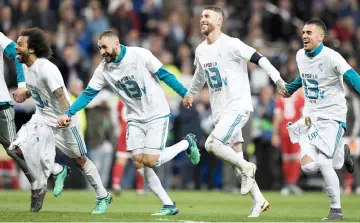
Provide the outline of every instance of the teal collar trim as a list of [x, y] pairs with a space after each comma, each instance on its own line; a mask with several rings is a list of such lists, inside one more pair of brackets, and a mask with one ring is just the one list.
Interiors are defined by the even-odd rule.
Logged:
[[320, 45], [313, 50], [314, 51], [309, 52], [305, 51], [305, 55], [309, 57], [314, 57], [318, 55], [322, 50], [323, 48], [323, 44], [320, 44]]
[[12, 102], [10, 101], [6, 101], [4, 102], [0, 102], [0, 106], [10, 104], [8, 105], [12, 105]]
[[127, 50], [125, 46], [121, 44], [120, 46], [121, 50], [121, 52], [119, 58], [113, 61], [113, 63], [119, 63], [124, 57], [126, 53], [126, 49]]

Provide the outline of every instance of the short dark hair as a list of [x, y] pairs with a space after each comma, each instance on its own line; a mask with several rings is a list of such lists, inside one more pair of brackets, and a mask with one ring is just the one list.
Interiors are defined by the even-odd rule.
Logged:
[[323, 30], [324, 34], [326, 34], [327, 30], [326, 26], [322, 20], [318, 19], [311, 19], [307, 21], [306, 24], [306, 25], [313, 24], [317, 26], [321, 29]]
[[39, 58], [49, 58], [52, 54], [51, 46], [49, 41], [46, 39], [44, 34], [42, 30], [36, 27], [26, 29], [21, 32], [21, 36], [27, 36], [28, 38], [28, 48], [34, 50], [34, 54]]
[[111, 30], [108, 30], [104, 31], [104, 32], [100, 34], [99, 39], [99, 40], [104, 37], [114, 37], [118, 38], [118, 35], [115, 31]]
[[207, 5], [209, 6], [205, 6], [204, 9], [205, 10], [211, 10], [217, 12], [221, 14], [223, 19], [225, 19], [225, 15], [222, 9], [219, 7], [215, 5]]

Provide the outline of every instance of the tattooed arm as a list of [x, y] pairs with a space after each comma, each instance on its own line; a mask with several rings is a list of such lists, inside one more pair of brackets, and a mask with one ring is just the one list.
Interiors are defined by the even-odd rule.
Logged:
[[63, 88], [61, 87], [57, 89], [53, 92], [56, 97], [58, 100], [61, 110], [62, 114], [64, 114], [64, 113], [70, 106], [70, 104], [67, 99]]

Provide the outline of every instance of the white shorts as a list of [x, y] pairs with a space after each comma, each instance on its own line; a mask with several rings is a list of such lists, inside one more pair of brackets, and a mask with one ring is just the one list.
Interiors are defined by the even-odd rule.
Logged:
[[38, 188], [45, 186], [54, 166], [56, 152], [55, 151], [55, 143], [53, 131], [53, 128], [43, 123], [29, 121], [29, 122], [22, 126], [18, 133], [16, 138], [14, 142], [10, 145], [10, 149], [15, 149], [17, 145], [21, 150], [28, 165], [29, 169], [36, 179], [38, 184]]
[[329, 158], [333, 159], [333, 169], [339, 169], [343, 166], [344, 160], [344, 144], [342, 138], [344, 134], [343, 126], [335, 121], [331, 120], [326, 120], [311, 118], [311, 125], [309, 126], [306, 125], [305, 118], [302, 118], [295, 123], [288, 126], [289, 133], [292, 143], [299, 143], [301, 148], [301, 160], [306, 154], [314, 160], [316, 160], [317, 156], [320, 151], [324, 154]]
[[[42, 119], [35, 115], [31, 119], [26, 125], [31, 126], [43, 125], [45, 129], [45, 125], [52, 130], [52, 136], [54, 139], [55, 145], [51, 146], [54, 148], [59, 148], [64, 154], [71, 158], [77, 158], [87, 153], [87, 151], [82, 134], [81, 133], [81, 128], [77, 125], [73, 124], [66, 128], [59, 129], [42, 123]], [[27, 135], [27, 140], [32, 141], [31, 135]], [[32, 130], [27, 130], [30, 132]]]
[[72, 158], [77, 158], [83, 155], [86, 155], [87, 151], [83, 137], [81, 133], [81, 128], [77, 126], [73, 125], [66, 128], [58, 129], [54, 130], [55, 136], [55, 143], [56, 147], [69, 157]]
[[131, 151], [133, 155], [142, 153], [147, 154], [159, 154], [164, 147], [165, 149], [168, 132], [169, 117], [165, 117], [163, 118], [159, 118], [146, 123], [142, 123], [131, 121], [127, 122], [127, 135], [126, 137], [127, 151]]
[[212, 135], [219, 140], [225, 144], [231, 147], [237, 143], [239, 142], [243, 142], [242, 129], [245, 125], [250, 117], [250, 112], [244, 111], [242, 112], [236, 112], [230, 113], [221, 118], [216, 124], [215, 122], [215, 128], [212, 132], [211, 135]]

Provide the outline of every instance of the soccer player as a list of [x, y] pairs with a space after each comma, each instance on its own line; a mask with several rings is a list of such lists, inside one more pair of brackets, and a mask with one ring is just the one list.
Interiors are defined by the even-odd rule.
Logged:
[[[111, 201], [111, 197], [102, 184], [99, 174], [94, 164], [86, 156], [86, 147], [81, 133], [79, 120], [77, 116], [74, 116], [72, 125], [67, 128], [57, 129], [57, 117], [62, 114], [70, 105], [71, 101], [60, 72], [56, 66], [47, 59], [51, 54], [50, 44], [46, 40], [41, 31], [37, 28], [32, 28], [23, 31], [18, 39], [16, 47], [17, 58], [21, 63], [25, 64], [23, 67], [28, 88], [27, 97], [32, 96], [36, 101], [36, 111], [29, 122], [21, 128], [15, 141], [11, 144], [10, 149], [14, 149], [16, 153], [24, 156], [28, 163], [32, 173], [36, 175], [37, 184], [32, 186], [33, 193], [32, 195], [31, 210], [36, 212], [40, 210], [46, 193], [46, 186], [48, 177], [51, 173], [55, 174], [63, 186], [64, 179], [68, 176], [67, 168], [54, 163], [55, 153], [55, 146], [58, 148], [73, 160], [95, 190], [96, 194], [96, 204], [92, 214], [104, 214]], [[61, 193], [62, 187], [60, 191], [54, 191], [54, 195], [57, 196]], [[14, 93], [17, 98], [21, 95]]]
[[13, 151], [8, 149], [12, 141], [15, 140], [16, 133], [16, 129], [14, 119], [14, 111], [9, 92], [7, 86], [5, 82], [4, 73], [4, 66], [3, 55], [5, 55], [11, 59], [15, 63], [17, 76], [18, 87], [17, 92], [26, 92], [26, 85], [22, 66], [16, 58], [15, 43], [4, 35], [1, 31], [0, 33], [0, 97], [0, 144], [2, 144], [6, 151], [8, 155], [14, 159], [23, 171], [30, 183], [32, 183], [36, 180], [30, 172], [24, 159], [20, 157]]
[[80, 95], [74, 103], [58, 120], [59, 127], [67, 126], [71, 122], [70, 118], [78, 111], [82, 109], [95, 97], [101, 89], [108, 85], [117, 93], [126, 106], [127, 114], [127, 150], [131, 152], [135, 167], [142, 176], [153, 192], [163, 202], [163, 207], [152, 215], [175, 215], [179, 212], [175, 204], [169, 197], [163, 188], [158, 177], [152, 168], [157, 167], [171, 160], [180, 152], [185, 151], [194, 165], [200, 162], [200, 155], [196, 143], [194, 135], [188, 134], [185, 139], [170, 147], [165, 148], [167, 136], [170, 111], [168, 104], [165, 98], [164, 92], [160, 84], [160, 79], [164, 82], [183, 98], [186, 95], [187, 91], [183, 86], [174, 76], [166, 70], [158, 59], [147, 49], [136, 47], [127, 47], [120, 44], [117, 34], [112, 31], [106, 31], [99, 36], [98, 45], [100, 52], [104, 59], [97, 68], [87, 87]]
[[250, 90], [247, 68], [248, 61], [260, 65], [270, 76], [282, 92], [285, 84], [281, 78], [279, 73], [271, 64], [267, 58], [257, 53], [255, 49], [245, 44], [237, 38], [233, 38], [221, 32], [221, 29], [224, 18], [224, 13], [219, 7], [211, 5], [205, 7], [201, 15], [200, 25], [201, 33], [205, 35], [206, 39], [197, 48], [195, 54], [195, 60], [196, 70], [187, 94], [183, 101], [184, 106], [188, 107], [192, 105], [193, 98], [202, 87], [206, 81], [209, 88], [212, 112], [215, 128], [205, 143], [205, 147], [208, 152], [212, 153], [217, 157], [227, 162], [234, 168], [236, 176], [241, 179], [241, 194], [250, 194], [253, 200], [253, 204], [251, 214], [247, 217], [258, 217], [261, 213], [269, 208], [269, 204], [260, 191], [258, 186], [255, 181], [255, 176], [256, 168], [255, 164], [248, 162], [243, 158], [242, 145], [243, 140], [241, 128], [246, 124], [253, 109]]
[[292, 98], [284, 98], [280, 96], [277, 97], [276, 102], [273, 121], [273, 128], [272, 145], [277, 148], [281, 147], [282, 155], [282, 170], [286, 185], [280, 190], [281, 195], [287, 195], [291, 194], [302, 195], [303, 191], [297, 186], [297, 182], [300, 176], [301, 168], [299, 160], [300, 154], [300, 147], [298, 143], [294, 144], [290, 141], [290, 137], [287, 128], [287, 123], [296, 121], [301, 118], [304, 105], [304, 97], [303, 92], [297, 91]]
[[[353, 165], [348, 147], [343, 145], [342, 137], [346, 128], [346, 118], [347, 110], [343, 78], [347, 81], [360, 93], [360, 77], [356, 73], [339, 53], [323, 45], [323, 41], [326, 33], [326, 25], [320, 20], [314, 19], [306, 22], [303, 28], [303, 33], [302, 38], [304, 47], [297, 52], [296, 58], [297, 64], [300, 74], [292, 83], [286, 85], [289, 95], [293, 94], [298, 88], [303, 87], [305, 95], [305, 104], [303, 112], [303, 117], [295, 123], [289, 123], [288, 127], [290, 138], [293, 143], [299, 143], [301, 148], [301, 159], [300, 161], [302, 170], [307, 173], [321, 172], [325, 182], [326, 189], [330, 202], [330, 213], [322, 220], [343, 220], [343, 215], [341, 209], [339, 180], [334, 169], [338, 169], [342, 167], [344, 163], [348, 171], [351, 172]], [[286, 93], [282, 92], [285, 97], [290, 96]]]
[[[116, 159], [115, 163], [113, 167], [112, 176], [112, 188], [114, 192], [115, 196], [119, 196], [121, 192], [121, 185], [122, 179], [124, 175], [124, 171], [131, 154], [127, 152], [126, 145], [126, 134], [127, 136], [126, 127], [127, 123], [126, 122], [126, 111], [124, 103], [121, 101], [119, 101], [117, 111], [118, 109], [118, 117], [120, 129], [120, 133], [118, 139], [117, 146]], [[136, 192], [139, 196], [144, 194], [144, 180], [137, 170], [136, 173]]]

